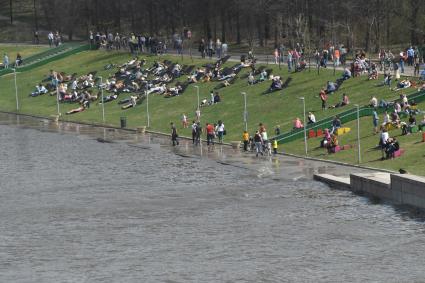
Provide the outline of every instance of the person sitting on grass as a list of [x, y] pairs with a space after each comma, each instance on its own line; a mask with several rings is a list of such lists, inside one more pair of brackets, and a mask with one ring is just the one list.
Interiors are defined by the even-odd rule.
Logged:
[[276, 91], [282, 90], [282, 82], [280, 77], [279, 76], [275, 76], [273, 79], [272, 83], [268, 91], [270, 93]]
[[23, 60], [21, 55], [19, 54], [21, 53], [17, 53], [16, 61], [15, 62], [15, 66], [21, 66], [23, 64]]
[[221, 98], [218, 92], [216, 92], [214, 96], [214, 104], [221, 102]]
[[260, 74], [259, 82], [262, 82], [268, 79], [268, 74], [266, 70], [264, 68]]
[[300, 118], [297, 117], [294, 121], [294, 124], [293, 129], [295, 130], [303, 128], [304, 126], [300, 119]]
[[400, 149], [400, 147], [399, 143], [395, 137], [388, 139], [385, 148], [386, 158], [389, 159], [394, 159], [394, 153]]
[[328, 153], [332, 153], [335, 152], [335, 148], [338, 146], [339, 142], [336, 134], [331, 134], [330, 141], [328, 144], [327, 148], [328, 152]]
[[32, 97], [34, 97], [45, 94], [49, 91], [41, 84], [40, 84], [36, 86], [36, 90], [32, 93], [29, 95]]
[[316, 123], [316, 119], [314, 114], [311, 112], [309, 112], [308, 115], [308, 124], [312, 124]]
[[323, 138], [320, 143], [320, 147], [325, 148], [327, 148], [329, 143], [330, 143], [331, 137], [331, 135], [329, 129], [325, 129]]
[[352, 74], [350, 70], [347, 68], [345, 68], [343, 74], [342, 79], [345, 80], [349, 80], [347, 79], [351, 78]]
[[397, 112], [395, 111], [394, 110], [391, 114], [390, 119], [391, 119], [391, 123], [392, 123], [394, 127], [400, 128], [400, 118]]
[[349, 104], [349, 100], [348, 95], [347, 96], [344, 92], [342, 99], [342, 101], [333, 106], [328, 107], [331, 108], [336, 108], [345, 106]]
[[249, 85], [253, 85], [256, 84], [256, 80], [252, 72], [250, 72], [248, 76], [248, 83]]
[[410, 134], [411, 132], [412, 134], [412, 130], [416, 125], [417, 124], [415, 115], [411, 114], [410, 115], [408, 120], [408, 124], [407, 126]]
[[378, 78], [378, 72], [376, 66], [376, 65], [374, 62], [369, 70], [369, 74], [368, 79], [371, 80], [377, 80]]
[[374, 96], [372, 96], [371, 100], [369, 102], [369, 106], [375, 108], [379, 107], [378, 106], [378, 101], [376, 97]]
[[384, 74], [384, 78], [383, 85], [385, 86], [389, 86], [387, 87], [391, 88], [392, 76], [391, 74]]

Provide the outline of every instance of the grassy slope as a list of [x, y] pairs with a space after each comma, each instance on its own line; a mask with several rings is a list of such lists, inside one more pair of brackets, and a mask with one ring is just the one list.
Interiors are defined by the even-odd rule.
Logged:
[[[401, 136], [401, 129], [396, 129], [389, 132], [390, 136], [398, 138], [401, 148], [407, 150], [402, 157], [391, 160], [381, 160], [382, 155], [381, 150], [376, 148], [379, 141], [380, 135], [373, 133], [372, 117], [363, 117], [360, 124], [361, 150], [362, 165], [388, 169], [396, 171], [402, 167], [412, 174], [425, 175], [425, 143], [422, 142], [422, 133], [420, 132], [409, 135]], [[309, 156], [318, 158], [335, 160], [348, 163], [357, 164], [358, 155], [357, 144], [357, 121], [353, 121], [343, 126], [352, 128], [350, 132], [339, 137], [339, 145], [352, 145], [353, 148], [341, 151], [335, 154], [328, 154], [326, 150], [319, 147], [321, 138], [313, 138], [308, 140]], [[294, 154], [304, 155], [304, 140], [299, 140], [281, 146], [281, 150], [287, 151]], [[419, 109], [425, 109], [425, 102], [419, 104]], [[418, 122], [422, 120], [423, 115], [417, 115]], [[407, 122], [408, 118], [401, 119]]]
[[6, 44], [0, 44], [0, 48], [1, 62], [3, 59], [3, 53], [7, 53], [9, 57], [9, 60], [12, 61], [16, 58], [16, 54], [19, 52], [22, 56], [24, 60], [28, 57], [37, 53], [43, 52], [48, 48], [44, 46], [27, 45], [29, 46], [20, 45]]
[[[316, 70], [289, 74], [285, 68], [280, 69], [276, 66], [268, 65], [274, 69], [274, 73], [282, 75], [284, 80], [290, 75], [293, 79], [288, 89], [265, 96], [261, 94], [271, 83], [266, 82], [252, 86], [247, 85], [246, 79], [237, 80], [235, 84], [220, 91], [223, 102], [217, 105], [202, 108], [202, 122], [215, 122], [219, 119], [223, 120], [226, 126], [228, 134], [226, 140], [239, 140], [244, 126], [242, 119], [243, 105], [243, 97], [239, 93], [244, 91], [248, 93], [249, 131], [253, 133], [260, 121], [268, 126], [270, 135], [274, 126], [280, 124], [283, 131], [289, 130], [295, 117], [302, 116], [302, 102], [296, 98], [304, 95], [306, 101], [307, 111], [315, 111], [317, 119], [333, 115], [345, 109], [332, 109], [325, 111], [320, 111], [321, 105], [318, 93], [327, 80], [334, 80], [342, 74], [338, 70], [335, 77], [332, 71], [323, 70], [318, 75]], [[123, 63], [131, 57], [127, 54], [119, 53], [106, 53], [102, 51], [82, 53], [18, 75], [19, 94], [21, 107], [20, 112], [48, 116], [56, 113], [56, 104], [55, 97], [46, 96], [29, 99], [28, 95], [39, 81], [52, 69], [69, 73], [77, 72], [81, 74], [96, 70], [105, 78], [113, 71], [103, 71], [103, 66], [109, 63]], [[170, 121], [178, 122], [183, 112], [189, 115], [189, 120], [193, 118], [197, 100], [195, 88], [191, 84], [184, 94], [178, 97], [166, 99], [158, 95], [149, 96], [149, 106], [151, 117], [151, 129], [168, 132]], [[342, 93], [346, 92], [349, 96], [352, 104], [358, 103], [362, 105], [367, 103], [373, 94], [379, 98], [392, 99], [398, 98], [399, 93], [392, 92], [385, 88], [376, 86], [377, 81], [366, 81], [364, 76], [346, 81], [339, 92], [329, 98], [329, 104], [334, 104], [340, 101]], [[128, 127], [134, 127], [146, 125], [146, 104], [124, 111], [115, 102], [105, 104], [106, 119], [107, 124], [118, 125], [120, 116], [126, 116], [128, 120]], [[0, 78], [0, 88], [3, 93], [0, 97], [0, 110], [15, 111], [13, 75]], [[101, 123], [101, 107], [94, 102], [90, 109], [82, 113], [63, 117], [64, 119]], [[201, 99], [205, 97], [209, 99], [209, 92], [217, 83], [199, 83]], [[301, 154], [303, 150], [302, 140], [283, 146], [287, 151]], [[354, 150], [350, 152], [343, 152], [331, 157], [337, 159], [355, 163]], [[368, 164], [382, 167], [395, 168], [385, 162], [373, 162]], [[62, 113], [77, 106], [70, 104], [61, 104]], [[365, 137], [370, 133], [369, 121], [363, 128]], [[180, 134], [190, 136], [190, 129], [180, 129]], [[349, 141], [342, 143], [355, 143], [350, 140], [355, 136], [353, 132], [346, 136]], [[181, 62], [181, 57], [166, 57], [175, 62]], [[364, 160], [368, 162], [372, 160], [374, 155], [367, 151], [369, 159]], [[313, 151], [313, 155], [323, 157], [320, 151]], [[192, 64], [188, 58], [184, 58], [183, 64]], [[147, 57], [150, 63], [157, 59], [156, 57]], [[368, 137], [366, 140], [364, 150], [368, 150]], [[195, 60], [194, 64], [206, 63], [204, 61]], [[312, 141], [312, 145], [316, 145], [318, 141]], [[247, 71], [242, 71], [240, 76], [244, 75]], [[234, 61], [227, 64], [234, 65]]]

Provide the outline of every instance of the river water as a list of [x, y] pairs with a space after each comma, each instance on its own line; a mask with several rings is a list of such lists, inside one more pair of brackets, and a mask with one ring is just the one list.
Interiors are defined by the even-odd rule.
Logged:
[[[56, 124], [48, 121], [0, 114], [0, 282], [324, 282], [420, 282], [424, 281], [425, 227], [423, 219], [409, 211], [374, 202], [346, 191], [332, 190], [310, 178], [315, 171], [347, 173], [351, 169], [288, 158], [257, 158], [217, 146], [213, 150], [194, 148], [190, 143], [182, 142], [178, 148], [172, 148], [164, 138], [72, 124]], [[98, 137], [115, 141], [111, 143], [97, 142]]]

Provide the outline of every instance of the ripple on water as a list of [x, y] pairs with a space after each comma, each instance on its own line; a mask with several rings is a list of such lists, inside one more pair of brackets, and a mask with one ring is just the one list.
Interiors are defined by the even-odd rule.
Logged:
[[[303, 163], [296, 162], [281, 174], [266, 160], [245, 167], [219, 164], [213, 160], [181, 157], [166, 149], [152, 150], [130, 146], [123, 143], [103, 143], [69, 134], [60, 135], [32, 130], [0, 126], [0, 158], [0, 282], [56, 282], [60, 281], [99, 282], [341, 282], [349, 281], [408, 282], [421, 280], [425, 276], [421, 259], [425, 249], [423, 220], [410, 218], [404, 211], [387, 205], [371, 205], [368, 200], [346, 191], [332, 190], [305, 177], [309, 172]], [[122, 139], [132, 140], [129, 135]]]

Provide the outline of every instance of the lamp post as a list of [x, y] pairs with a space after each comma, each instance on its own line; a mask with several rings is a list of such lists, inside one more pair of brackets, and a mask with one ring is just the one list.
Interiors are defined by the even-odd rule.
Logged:
[[359, 110], [359, 106], [357, 103], [355, 106], [357, 109], [357, 135], [358, 151], [358, 164], [362, 163], [361, 162], [361, 153], [360, 136], [360, 119]]
[[147, 82], [146, 85], [146, 104], [147, 120], [147, 127], [150, 128], [150, 122], [149, 105], [149, 94], [148, 90], [149, 86]]
[[197, 110], [199, 107], [200, 103], [199, 90], [199, 86], [194, 86], [195, 89], [196, 87], [197, 93]]
[[247, 96], [246, 92], [241, 92], [241, 93], [244, 97], [244, 111], [243, 116], [245, 127], [245, 131], [249, 130], [246, 128], [248, 128], [247, 123], [248, 114], [247, 109]]
[[17, 83], [16, 68], [13, 69], [14, 73], [14, 77], [15, 91], [16, 106], [16, 110], [19, 111], [19, 105], [18, 94]]
[[57, 113], [58, 117], [60, 116], [60, 112], [59, 97], [59, 81], [57, 77], [57, 74], [55, 77], [56, 90], [57, 100]]
[[307, 139], [306, 126], [306, 115], [305, 98], [303, 97], [298, 98], [303, 101], [303, 115], [304, 137], [305, 154], [307, 157], [308, 153]]
[[103, 84], [103, 77], [101, 76], [99, 76], [100, 80], [101, 95], [102, 107], [102, 120], [104, 124], [105, 122], [105, 118], [104, 101]]
[[196, 113], [197, 117], [199, 123], [200, 121], [200, 103], [199, 90], [199, 86], [193, 86], [196, 88], [197, 92], [197, 102]]

